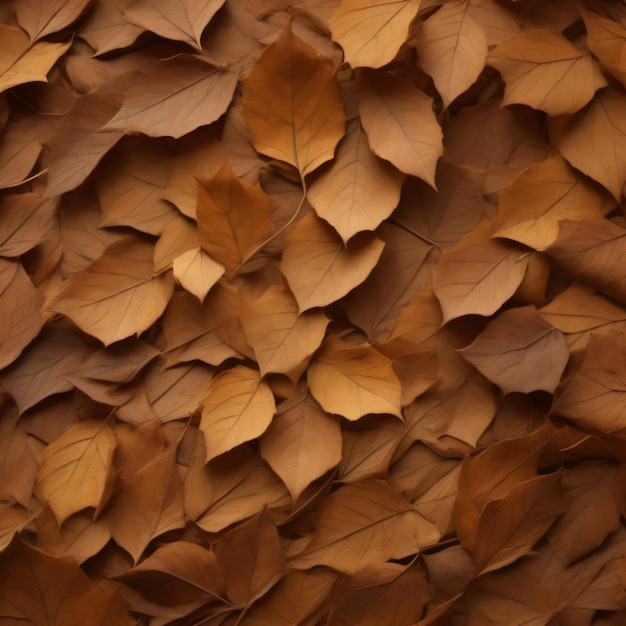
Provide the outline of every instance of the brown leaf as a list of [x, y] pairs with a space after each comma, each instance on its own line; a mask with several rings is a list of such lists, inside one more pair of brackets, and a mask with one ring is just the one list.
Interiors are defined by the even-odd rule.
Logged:
[[297, 302], [301, 313], [315, 307], [325, 306], [334, 302], [363, 282], [378, 262], [385, 243], [370, 232], [359, 233], [351, 239], [347, 247], [333, 228], [310, 212], [290, 228], [284, 248], [281, 263], [281, 269]]
[[621, 199], [626, 178], [626, 97], [622, 91], [611, 86], [598, 92], [588, 106], [572, 116], [555, 118], [549, 124], [550, 138], [562, 155], [575, 167], [607, 188], [619, 202]]
[[295, 502], [308, 485], [334, 467], [338, 465], [341, 459], [341, 432], [338, 419], [326, 413], [308, 392], [283, 401], [278, 407], [277, 415], [259, 441], [261, 455], [283, 481], [289, 490]]
[[353, 573], [370, 564], [407, 557], [418, 552], [421, 548], [437, 541], [441, 535], [434, 525], [414, 510], [406, 499], [383, 482], [376, 480], [368, 480], [346, 485], [325, 497], [320, 506], [318, 524], [310, 542], [303, 550], [289, 559], [289, 566], [296, 569], [308, 569], [317, 565], [324, 565], [345, 573]]
[[38, 481], [43, 495], [60, 525], [71, 515], [88, 507], [99, 508], [103, 497], [106, 493], [106, 488], [112, 466], [113, 453], [116, 443], [115, 436], [112, 430], [106, 423], [90, 421], [76, 423], [44, 450], [38, 474]]
[[356, 346], [350, 345], [333, 335], [329, 335], [312, 361], [308, 371], [308, 382], [312, 393], [315, 398], [327, 412], [341, 415], [352, 422], [370, 413], [388, 413], [402, 419], [400, 383], [393, 370], [390, 360], [369, 346]]
[[490, 54], [487, 63], [500, 71], [506, 84], [503, 104], [523, 103], [554, 116], [575, 113], [584, 107], [593, 97], [595, 92], [608, 84], [604, 78], [597, 63], [590, 53], [579, 49], [563, 36], [547, 29], [528, 29], [524, 33], [501, 42]]
[[53, 201], [42, 201], [39, 195], [32, 193], [5, 195], [0, 202], [2, 217], [0, 224], [0, 255], [6, 257], [17, 257], [27, 252], [39, 244], [53, 227], [56, 206]]
[[262, 379], [258, 371], [239, 365], [223, 372], [212, 380], [205, 397], [202, 401], [203, 406], [200, 427], [206, 442], [206, 460], [209, 461], [245, 442], [259, 437], [268, 427], [276, 411], [275, 401], [268, 383]]
[[235, 605], [247, 606], [266, 593], [283, 576], [285, 560], [277, 529], [265, 507], [260, 513], [226, 533], [216, 544], [215, 553], [218, 562], [225, 572], [236, 572], [236, 575], [228, 576], [225, 581], [226, 593], [230, 601]]
[[187, 54], [180, 54], [170, 58], [159, 60], [144, 71], [142, 76], [127, 89], [122, 106], [104, 126], [104, 130], [140, 132], [152, 137], [165, 136], [179, 138], [201, 126], [210, 124], [217, 120], [227, 109], [237, 83], [237, 76], [229, 70], [218, 68], [202, 56]]
[[329, 320], [322, 310], [313, 310], [299, 314], [297, 302], [292, 294], [283, 285], [273, 285], [261, 297], [246, 304], [239, 316], [248, 342], [254, 350], [262, 377], [269, 373], [283, 373], [295, 384], [307, 368], [310, 358], [320, 345], [324, 337]]
[[360, 231], [376, 229], [384, 219], [389, 217], [398, 204], [404, 176], [390, 164], [372, 153], [367, 142], [367, 138], [358, 120], [348, 121], [346, 135], [339, 144], [331, 165], [321, 175], [314, 179], [307, 191], [307, 198], [315, 209], [316, 213], [335, 228], [346, 244], [351, 237]]
[[26, 510], [19, 506], [12, 506], [5, 503], [0, 504], [0, 552], [3, 552], [11, 543], [16, 534], [20, 532], [33, 520], [33, 516], [30, 516]]
[[225, 269], [211, 258], [203, 249], [198, 247], [187, 251], [175, 258], [173, 262], [173, 274], [176, 281], [188, 291], [197, 297], [201, 304], [210, 290], [216, 283], [224, 273]]
[[259, 184], [252, 185], [236, 177], [226, 160], [213, 178], [197, 180], [197, 216], [200, 245], [215, 261], [226, 268], [226, 274], [230, 279], [255, 254], [272, 233], [273, 227], [269, 215], [269, 199]]
[[59, 58], [69, 49], [71, 42], [61, 43], [41, 42], [31, 45], [26, 35], [20, 28], [5, 23], [0, 25], [0, 67], [0, 92], [7, 90], [18, 85], [35, 81], [47, 82], [47, 74]]
[[363, 72], [359, 103], [359, 111], [372, 151], [379, 156], [389, 161], [401, 171], [420, 178], [435, 187], [435, 173], [437, 162], [443, 153], [442, 132], [432, 109], [432, 100], [408, 81], [388, 73], [376, 72]]
[[344, 134], [344, 114], [334, 67], [331, 61], [318, 56], [314, 50], [291, 32], [291, 21], [288, 20], [277, 41], [264, 51], [243, 86], [243, 113], [255, 148], [261, 153], [293, 165], [299, 172], [302, 179], [322, 164], [333, 158], [335, 147]]
[[626, 340], [622, 334], [614, 333], [605, 335], [592, 333], [579, 371], [574, 372], [557, 392], [555, 396], [552, 412], [574, 421], [577, 425], [606, 432], [619, 431], [626, 427], [626, 411], [623, 404], [624, 393], [626, 393], [626, 374], [621, 352], [626, 346]]
[[418, 60], [421, 66], [433, 79], [438, 92], [442, 98], [444, 107], [447, 108], [455, 98], [467, 90], [478, 78], [484, 67], [488, 52], [487, 37], [482, 24], [474, 19], [470, 10], [471, 3], [464, 1], [445, 4], [433, 15], [424, 21], [417, 42]]
[[20, 25], [29, 35], [32, 42], [59, 31], [67, 27], [79, 17], [91, 0], [54, 0], [44, 3], [40, 3], [33, 0], [26, 0], [26, 2], [17, 3], [15, 7], [17, 19]]
[[601, 218], [604, 196], [599, 189], [577, 174], [561, 156], [554, 156], [530, 167], [519, 175], [503, 194], [499, 202], [497, 226], [493, 236], [511, 239], [535, 249], [545, 249], [556, 240], [561, 220], [591, 220]]
[[173, 279], [170, 273], [153, 276], [153, 245], [142, 238], [131, 236], [109, 245], [103, 255], [94, 261], [85, 269], [71, 275], [50, 305], [51, 310], [65, 314], [84, 331], [98, 338], [106, 345], [144, 331], [161, 315], [173, 291]]
[[185, 42], [201, 51], [200, 38], [204, 29], [223, 4], [225, 0], [192, 0], [185, 2], [178, 0], [172, 2], [168, 0], [131, 0], [130, 4], [124, 10], [124, 18], [128, 21], [167, 39]]
[[596, 287], [604, 293], [626, 304], [626, 270], [622, 264], [615, 263], [615, 259], [622, 258], [626, 251], [626, 229], [606, 219], [598, 218], [594, 220], [564, 220], [559, 223], [559, 232], [556, 241], [545, 249], [545, 253], [574, 275]]
[[411, 23], [417, 14], [422, 0], [395, 0], [391, 2], [359, 0], [343, 0], [329, 21], [333, 39], [343, 47], [346, 62], [353, 67], [361, 66], [379, 68], [393, 60], [403, 43], [407, 40]]
[[10, 124], [2, 130], [0, 137], [0, 189], [15, 187], [25, 182], [32, 170], [41, 152], [41, 142], [36, 138], [32, 137], [32, 129], [23, 124]]
[[500, 313], [470, 345], [457, 351], [505, 393], [517, 392], [528, 393], [540, 389], [552, 393], [556, 389], [569, 358], [569, 350], [563, 334], [540, 317], [533, 306], [512, 308]]

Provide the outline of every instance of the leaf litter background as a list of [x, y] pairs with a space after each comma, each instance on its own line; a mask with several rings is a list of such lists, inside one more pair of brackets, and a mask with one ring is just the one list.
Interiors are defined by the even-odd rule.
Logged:
[[614, 625], [626, 623], [626, 336], [626, 225], [622, 201], [626, 172], [626, 8], [621, 1], [396, 0], [17, 0], [0, 5], [0, 616], [3, 624], [410, 625]]

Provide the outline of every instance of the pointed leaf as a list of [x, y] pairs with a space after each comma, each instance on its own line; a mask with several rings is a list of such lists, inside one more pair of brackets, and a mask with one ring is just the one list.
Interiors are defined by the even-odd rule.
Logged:
[[42, 457], [38, 474], [38, 481], [43, 494], [60, 525], [71, 515], [87, 507], [98, 507], [104, 494], [112, 464], [113, 453], [116, 443], [115, 437], [112, 430], [106, 423], [88, 421], [75, 423], [64, 434], [45, 449]]
[[442, 132], [432, 109], [432, 100], [408, 81], [388, 73], [363, 72], [359, 103], [359, 111], [372, 151], [379, 156], [389, 161], [401, 171], [420, 178], [434, 187], [437, 161], [443, 155]]
[[181, 54], [171, 58], [160, 60], [145, 70], [144, 75], [128, 88], [124, 102], [118, 112], [105, 126], [105, 130], [131, 131], [140, 132], [152, 137], [166, 136], [179, 138], [201, 126], [210, 124], [216, 120], [225, 112], [232, 98], [238, 77], [230, 71], [218, 68], [202, 57], [194, 55]]
[[15, 187], [22, 184], [31, 172], [41, 152], [41, 145], [39, 140], [31, 136], [32, 130], [27, 124], [9, 124], [0, 134], [0, 189]]
[[330, 167], [314, 180], [308, 189], [307, 197], [318, 215], [333, 226], [346, 244], [353, 235], [364, 230], [374, 231], [383, 220], [389, 217], [398, 204], [404, 176], [390, 164], [372, 153], [367, 142], [367, 138], [358, 120], [353, 120], [348, 123], [346, 135], [339, 144], [335, 157]]
[[276, 411], [275, 401], [268, 383], [262, 379], [257, 371], [243, 366], [236, 366], [221, 373], [212, 380], [207, 394], [202, 402], [203, 406], [200, 428], [204, 435], [207, 449], [206, 460], [209, 461], [243, 443], [259, 437], [268, 427]]
[[296, 569], [308, 569], [317, 565], [325, 565], [342, 572], [353, 573], [370, 564], [401, 558], [418, 553], [421, 547], [434, 543], [441, 535], [434, 525], [414, 510], [406, 499], [382, 481], [368, 480], [347, 485], [325, 497], [320, 506], [318, 525], [310, 542], [303, 551], [289, 559], [289, 566]]
[[197, 180], [197, 215], [200, 246], [218, 263], [224, 266], [228, 277], [232, 277], [271, 235], [273, 228], [269, 216], [269, 199], [259, 184], [253, 185], [235, 176], [230, 167], [226, 160], [214, 178]]
[[273, 285], [261, 297], [247, 304], [239, 315], [248, 341], [255, 352], [262, 376], [268, 373], [281, 373], [291, 378], [295, 385], [306, 368], [310, 359], [322, 342], [329, 320], [322, 310], [313, 310], [298, 314], [298, 305], [293, 295], [283, 285]]
[[311, 391], [316, 399], [327, 412], [340, 415], [352, 421], [371, 413], [388, 413], [402, 419], [401, 400], [401, 386], [395, 374], [390, 360], [369, 346], [354, 346], [346, 343], [333, 335], [329, 335], [311, 363], [308, 373], [308, 380]]
[[553, 116], [575, 113], [584, 107], [593, 97], [595, 92], [608, 84], [604, 78], [597, 63], [590, 53], [577, 48], [563, 36], [547, 29], [530, 29], [517, 36], [507, 39], [499, 44], [491, 53], [487, 62], [500, 71], [506, 84], [503, 105], [522, 103], [543, 111]]
[[458, 96], [469, 88], [478, 78], [483, 69], [488, 52], [486, 35], [482, 24], [474, 19], [470, 10], [471, 2], [463, 1], [445, 4], [435, 13], [423, 22], [420, 36], [417, 40], [418, 60], [421, 66], [433, 79], [438, 92], [441, 95], [445, 109]]
[[333, 39], [343, 47], [346, 62], [353, 67], [361, 66], [378, 68], [392, 61], [400, 48], [409, 36], [411, 22], [417, 14], [422, 0], [395, 0], [390, 2], [378, 0], [343, 0], [329, 21]]
[[297, 222], [289, 231], [282, 255], [281, 269], [297, 302], [301, 313], [315, 307], [325, 306], [336, 301], [365, 280], [378, 261], [385, 243], [370, 232], [359, 233], [351, 239], [347, 246], [333, 228], [310, 212]]
[[224, 273], [225, 269], [206, 254], [202, 248], [196, 248], [186, 252], [174, 259], [173, 264], [173, 274], [176, 281], [180, 284], [188, 291], [197, 297], [201, 304], [210, 290]]
[[314, 49], [300, 40], [291, 30], [291, 23], [288, 19], [277, 41], [265, 50], [243, 86], [243, 113], [255, 148], [261, 153], [293, 165], [299, 172], [302, 178], [333, 157], [335, 147], [344, 134], [344, 114], [334, 67], [331, 61], [317, 55]]
[[104, 254], [93, 262], [85, 269], [71, 275], [51, 304], [51, 309], [66, 315], [84, 331], [98, 338], [106, 345], [135, 334], [139, 334], [151, 326], [162, 313], [173, 291], [173, 279], [170, 274], [153, 275], [153, 245], [140, 237], [128, 237], [108, 246]]
[[47, 233], [52, 229], [56, 212], [56, 204], [52, 201], [42, 201], [38, 195], [33, 193], [7, 195], [1, 200], [0, 210], [2, 214], [2, 221], [0, 221], [0, 255], [7, 257], [17, 257], [29, 251], [42, 241]]
[[91, 0], [54, 0], [44, 3], [33, 0], [27, 0], [16, 4], [16, 14], [19, 24], [30, 36], [31, 41], [35, 41], [44, 37], [49, 34], [58, 32], [68, 26], [77, 19]]
[[533, 306], [510, 308], [493, 319], [471, 344], [458, 352], [505, 393], [517, 392], [528, 393], [538, 390], [544, 390], [551, 393], [556, 389], [569, 358], [569, 350], [563, 334], [540, 317]]
[[278, 413], [259, 441], [261, 455], [284, 482], [295, 502], [307, 486], [339, 463], [341, 459], [341, 432], [338, 420], [324, 411], [310, 394], [306, 393], [286, 400], [278, 406]]

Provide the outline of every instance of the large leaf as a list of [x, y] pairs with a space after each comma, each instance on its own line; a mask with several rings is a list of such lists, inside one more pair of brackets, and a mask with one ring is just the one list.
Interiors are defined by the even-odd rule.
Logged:
[[298, 304], [300, 312], [333, 303], [365, 280], [378, 261], [385, 243], [370, 232], [361, 233], [353, 237], [346, 247], [343, 240], [328, 224], [317, 217], [314, 212], [310, 212], [290, 229], [285, 244], [281, 264], [281, 269]]
[[84, 331], [98, 338], [106, 345], [144, 331], [162, 314], [173, 291], [173, 279], [169, 273], [153, 276], [153, 245], [146, 240], [136, 237], [128, 237], [110, 245], [103, 254], [85, 269], [71, 275], [50, 305], [52, 310], [66, 315]]
[[401, 402], [401, 387], [392, 367], [391, 360], [369, 346], [353, 346], [330, 334], [311, 363], [308, 374], [308, 382], [313, 395], [326, 411], [340, 415], [350, 420], [356, 420], [370, 413], [388, 413], [402, 419]]
[[178, 138], [194, 130], [200, 126], [210, 124], [219, 118], [226, 110], [232, 98], [237, 82], [237, 77], [234, 73], [217, 67], [201, 56], [185, 54], [181, 54], [171, 58], [160, 60], [145, 70], [142, 76], [127, 90], [123, 104], [112, 119], [105, 125], [105, 129], [140, 132], [153, 137], [166, 136]]
[[424, 21], [417, 43], [419, 64], [432, 78], [446, 108], [458, 96], [469, 88], [477, 79], [483, 69], [488, 52], [486, 35], [482, 24], [474, 19], [470, 11], [471, 3], [463, 1], [445, 4], [433, 15]]
[[344, 134], [344, 122], [345, 118], [332, 62], [317, 55], [315, 51], [292, 33], [290, 20], [288, 20], [277, 41], [265, 50], [244, 84], [243, 91], [243, 113], [255, 148], [261, 153], [293, 165], [299, 172], [302, 178], [333, 157], [335, 147]]
[[553, 116], [576, 113], [590, 101], [597, 90], [607, 85], [598, 65], [590, 53], [579, 49], [561, 35], [546, 29], [530, 29], [519, 35], [501, 42], [490, 54], [487, 63], [500, 71], [506, 84], [503, 104], [523, 103], [543, 111]]
[[416, 16], [422, 0], [396, 0], [390, 1], [372, 0], [343, 0], [329, 21], [333, 39], [343, 47], [346, 62], [353, 67], [363, 66], [377, 68], [387, 64], [394, 58], [402, 45], [408, 38], [411, 22]]
[[32, 0], [16, 3], [16, 15], [19, 23], [30, 36], [31, 41], [35, 41], [52, 33], [58, 32], [69, 25], [77, 19], [91, 0], [53, 0], [43, 3]]
[[60, 526], [70, 515], [88, 507], [98, 508], [104, 495], [112, 465], [113, 453], [116, 443], [115, 436], [112, 430], [107, 424], [93, 421], [80, 421], [69, 428], [63, 435], [44, 450], [38, 474], [38, 480], [43, 495], [53, 512]]
[[432, 99], [406, 80], [387, 73], [363, 72], [359, 104], [359, 111], [372, 151], [379, 156], [390, 161], [401, 171], [422, 179], [434, 187], [437, 161], [443, 155], [442, 132], [432, 109]]

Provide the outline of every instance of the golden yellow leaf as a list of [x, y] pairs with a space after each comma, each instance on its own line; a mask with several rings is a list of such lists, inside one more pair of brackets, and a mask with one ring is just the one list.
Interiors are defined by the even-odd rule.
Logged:
[[130, 236], [108, 246], [104, 254], [93, 262], [85, 269], [72, 274], [50, 305], [50, 309], [68, 316], [78, 326], [87, 333], [99, 339], [106, 345], [142, 332], [151, 326], [163, 312], [173, 292], [173, 279], [170, 273], [153, 276], [153, 261], [154, 245], [140, 237]]
[[379, 156], [389, 161], [401, 171], [420, 178], [434, 187], [436, 165], [443, 153], [442, 132], [432, 109], [432, 99], [406, 80], [389, 73], [377, 72], [363, 72], [359, 103], [359, 111], [372, 151]]
[[371, 413], [387, 413], [402, 419], [401, 396], [401, 385], [393, 370], [392, 361], [370, 346], [356, 346], [348, 344], [333, 335], [329, 335], [312, 361], [308, 371], [308, 383], [314, 397], [327, 412], [340, 415], [352, 421]]
[[474, 19], [470, 10], [470, 3], [465, 0], [458, 2], [445, 3], [437, 12], [424, 21], [417, 41], [418, 61], [423, 69], [431, 76], [446, 108], [458, 96], [469, 88], [477, 79], [484, 67], [488, 52], [486, 35], [482, 24]]
[[334, 67], [331, 61], [317, 55], [315, 50], [300, 40], [291, 30], [291, 21], [288, 20], [277, 41], [266, 49], [243, 85], [243, 113], [254, 146], [261, 153], [293, 165], [303, 178], [322, 164], [333, 158], [335, 147], [344, 134], [344, 114]]
[[225, 271], [224, 267], [215, 261], [201, 248], [194, 248], [178, 256], [173, 262], [173, 274], [175, 279], [188, 291], [197, 297], [201, 304], [215, 283], [218, 281]]
[[98, 508], [101, 504], [112, 469], [113, 452], [116, 445], [115, 435], [106, 422], [81, 421], [76, 423], [44, 450], [38, 474], [38, 481], [43, 495], [60, 525], [71, 515], [88, 507]]
[[203, 407], [200, 427], [206, 442], [206, 458], [207, 462], [245, 442], [256, 438], [263, 434], [269, 425], [276, 411], [276, 407], [273, 395], [267, 382], [263, 380], [257, 371], [241, 365], [237, 365], [221, 373], [211, 381], [206, 395], [202, 402]]
[[546, 29], [530, 29], [517, 36], [504, 40], [490, 53], [487, 63], [499, 70], [505, 81], [505, 92], [503, 104], [523, 103], [554, 116], [575, 113], [584, 107], [593, 97], [595, 92], [608, 84], [604, 78], [597, 63], [590, 53], [579, 49], [562, 35]]
[[343, 0], [329, 21], [333, 39], [343, 47], [346, 62], [353, 67], [370, 67], [377, 68], [391, 62], [409, 35], [411, 22], [417, 14], [422, 0]]

